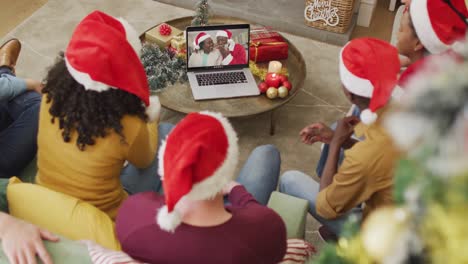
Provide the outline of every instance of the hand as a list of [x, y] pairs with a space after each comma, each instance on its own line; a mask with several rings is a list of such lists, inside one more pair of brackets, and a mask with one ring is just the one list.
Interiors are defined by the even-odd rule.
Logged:
[[222, 190], [223, 195], [227, 195], [231, 192], [234, 187], [241, 185], [240, 183], [233, 181], [232, 181], [228, 183]]
[[1, 224], [3, 227], [0, 236], [2, 243], [2, 248], [10, 263], [15, 264], [37, 264], [36, 255], [41, 259], [44, 264], [52, 264], [52, 260], [45, 248], [42, 239], [56, 242], [60, 239], [51, 233], [36, 226], [10, 216], [5, 214]]
[[38, 92], [40, 95], [44, 86], [44, 84], [36, 80], [30, 79], [25, 79], [27, 88], [29, 90]]
[[219, 46], [217, 47], [221, 54], [222, 54], [223, 58], [226, 58], [229, 54], [230, 52], [222, 46]]
[[407, 67], [412, 63], [410, 59], [406, 56], [402, 55], [399, 55], [399, 58], [401, 67]]
[[301, 130], [300, 135], [302, 142], [306, 144], [312, 144], [316, 142], [320, 142], [328, 144], [330, 143], [333, 137], [334, 133], [334, 131], [323, 123], [314, 123], [310, 125]]
[[348, 116], [338, 121], [337, 127], [335, 131], [332, 139], [330, 144], [335, 144], [341, 146], [350, 139], [351, 135], [353, 134], [355, 125], [357, 125], [360, 121], [358, 117], [354, 116]]

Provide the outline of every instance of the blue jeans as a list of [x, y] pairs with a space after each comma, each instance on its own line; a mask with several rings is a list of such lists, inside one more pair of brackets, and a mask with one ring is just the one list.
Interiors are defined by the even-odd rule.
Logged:
[[[154, 191], [162, 194], [162, 183], [158, 174], [158, 156], [157, 152], [153, 161], [149, 167], [142, 169], [138, 168], [131, 164], [128, 164], [121, 172], [120, 178], [123, 186], [126, 191], [131, 194], [148, 191]], [[160, 123], [158, 129], [158, 146], [161, 146], [161, 141], [166, 138], [169, 133], [174, 127], [174, 125], [169, 123]]]
[[[316, 173], [319, 178], [321, 178], [328, 156], [329, 150], [329, 144], [323, 144], [323, 145], [320, 157], [316, 167]], [[360, 115], [360, 109], [356, 106], [355, 106], [352, 113], [352, 116], [356, 116], [359, 117]], [[342, 162], [344, 158], [344, 151], [343, 147], [340, 151], [339, 159], [338, 164], [340, 165]], [[337, 121], [330, 126], [331, 129], [335, 130], [337, 125]]]
[[[0, 178], [6, 178], [20, 174], [25, 167], [32, 161], [36, 154], [37, 150], [37, 143], [38, 123], [39, 111], [41, 100], [41, 95], [35, 92], [29, 91], [15, 97], [12, 101], [0, 102]], [[3, 67], [0, 70], [0, 74], [8, 74], [13, 75], [10, 69]]]
[[238, 182], [244, 186], [249, 193], [251, 193], [258, 202], [263, 205], [267, 204], [271, 194], [277, 187], [281, 162], [280, 154], [277, 148], [272, 145], [263, 145], [254, 149], [248, 158], [241, 170], [237, 179]]
[[296, 197], [304, 199], [309, 202], [309, 213], [318, 221], [336, 234], [340, 234], [342, 226], [350, 215], [355, 215], [360, 219], [362, 216], [362, 208], [355, 208], [346, 214], [338, 218], [332, 220], [324, 218], [317, 214], [316, 207], [316, 202], [317, 196], [319, 192], [319, 183], [317, 182], [309, 176], [299, 171], [287, 171], [281, 176], [280, 181], [279, 188], [280, 192]]

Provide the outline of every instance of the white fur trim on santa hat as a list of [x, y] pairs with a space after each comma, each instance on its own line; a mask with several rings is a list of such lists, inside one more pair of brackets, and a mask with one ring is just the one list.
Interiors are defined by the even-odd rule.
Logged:
[[154, 122], [159, 120], [161, 108], [161, 105], [158, 96], [152, 95], [154, 96], [150, 96], [150, 105], [146, 107], [146, 114], [148, 115], [149, 119], [150, 122]]
[[374, 112], [373, 112], [369, 109], [365, 109], [365, 110], [361, 112], [360, 117], [361, 120], [364, 124], [369, 125], [374, 123], [377, 119], [378, 115]]
[[203, 36], [198, 39], [198, 43], [197, 45], [197, 41], [195, 38], [194, 45], [194, 49], [199, 50], [200, 48], [199, 43], [200, 43], [209, 38], [212, 38], [211, 35], [207, 34]]
[[138, 55], [139, 57], [142, 47], [142, 45], [140, 40], [136, 31], [126, 20], [122, 18], [118, 18], [119, 21], [123, 26], [125, 30], [126, 34], [126, 38], [127, 40], [133, 48]]
[[233, 57], [230, 53], [224, 60], [223, 58], [222, 65], [229, 65], [233, 59]]
[[364, 97], [371, 98], [373, 93], [374, 88], [372, 84], [369, 80], [361, 78], [355, 75], [347, 69], [343, 61], [342, 56], [343, 51], [346, 46], [341, 49], [339, 60], [339, 70], [341, 81], [347, 90], [352, 93]]
[[192, 190], [186, 195], [189, 200], [205, 200], [213, 197], [222, 190], [224, 186], [235, 178], [235, 171], [237, 166], [239, 153], [238, 146], [238, 137], [232, 126], [226, 118], [221, 115], [222, 114], [207, 111], [203, 111], [199, 113], [217, 118], [216, 119], [220, 122], [224, 129], [228, 140], [228, 147], [226, 159], [220, 167], [216, 170], [212, 176], [203, 181], [193, 185]]
[[224, 30], [219, 30], [218, 32], [217, 30], [216, 37], [224, 37], [229, 38], [227, 32]]
[[65, 63], [68, 71], [73, 78], [79, 83], [84, 86], [85, 90], [90, 90], [100, 92], [106, 91], [112, 88], [113, 88], [106, 84], [96, 81], [92, 80], [90, 75], [88, 73], [80, 72], [74, 68], [70, 64], [65, 55]]
[[163, 207], [159, 209], [156, 217], [156, 221], [162, 230], [164, 230], [170, 232], [174, 232], [174, 231], [182, 222], [182, 217], [179, 211], [175, 208], [172, 212], [168, 213], [168, 208], [165, 204]]
[[412, 21], [418, 37], [426, 49], [433, 54], [439, 54], [451, 48], [441, 41], [434, 30], [431, 23], [428, 10], [428, 5], [427, 0], [418, 0], [416, 1], [411, 1], [410, 13]]
[[162, 182], [164, 179], [164, 161], [163, 157], [164, 157], [165, 150], [167, 143], [167, 139], [168, 135], [165, 136], [167, 137], [163, 140], [162, 141], [160, 147], [159, 145], [158, 160], [158, 173]]

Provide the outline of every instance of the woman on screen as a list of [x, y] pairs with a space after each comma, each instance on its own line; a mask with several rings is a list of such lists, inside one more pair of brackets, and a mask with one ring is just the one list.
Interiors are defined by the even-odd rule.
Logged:
[[204, 32], [200, 32], [196, 37], [194, 43], [194, 50], [189, 59], [188, 63], [189, 67], [205, 67], [212, 66], [221, 65], [223, 58], [221, 54], [218, 49], [214, 49], [214, 43], [212, 37], [208, 34]]

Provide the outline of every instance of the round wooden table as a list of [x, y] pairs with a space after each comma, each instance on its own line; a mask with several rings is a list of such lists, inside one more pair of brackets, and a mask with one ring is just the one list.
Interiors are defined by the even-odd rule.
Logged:
[[[274, 110], [290, 101], [298, 92], [302, 88], [306, 74], [306, 66], [301, 54], [294, 45], [285, 38], [289, 46], [289, 55], [287, 60], [280, 61], [286, 66], [289, 72], [289, 80], [292, 84], [293, 88], [287, 98], [271, 100], [264, 95], [223, 99], [218, 99], [195, 101], [193, 97], [191, 89], [188, 83], [176, 83], [176, 84], [156, 93], [159, 97], [162, 106], [171, 110], [183, 113], [197, 112], [207, 110], [221, 113], [226, 117], [243, 117], [250, 116], [270, 111], [271, 122], [270, 123], [270, 134], [274, 134], [275, 128], [275, 121]], [[210, 24], [241, 24], [250, 22], [241, 19], [219, 16], [214, 16], [210, 18]], [[165, 23], [182, 30], [191, 24], [192, 17], [185, 17], [165, 22]], [[267, 63], [263, 64], [260, 63], [259, 66], [267, 67]], [[141, 37], [144, 42], [144, 32]], [[256, 76], [257, 84], [260, 80]]]

